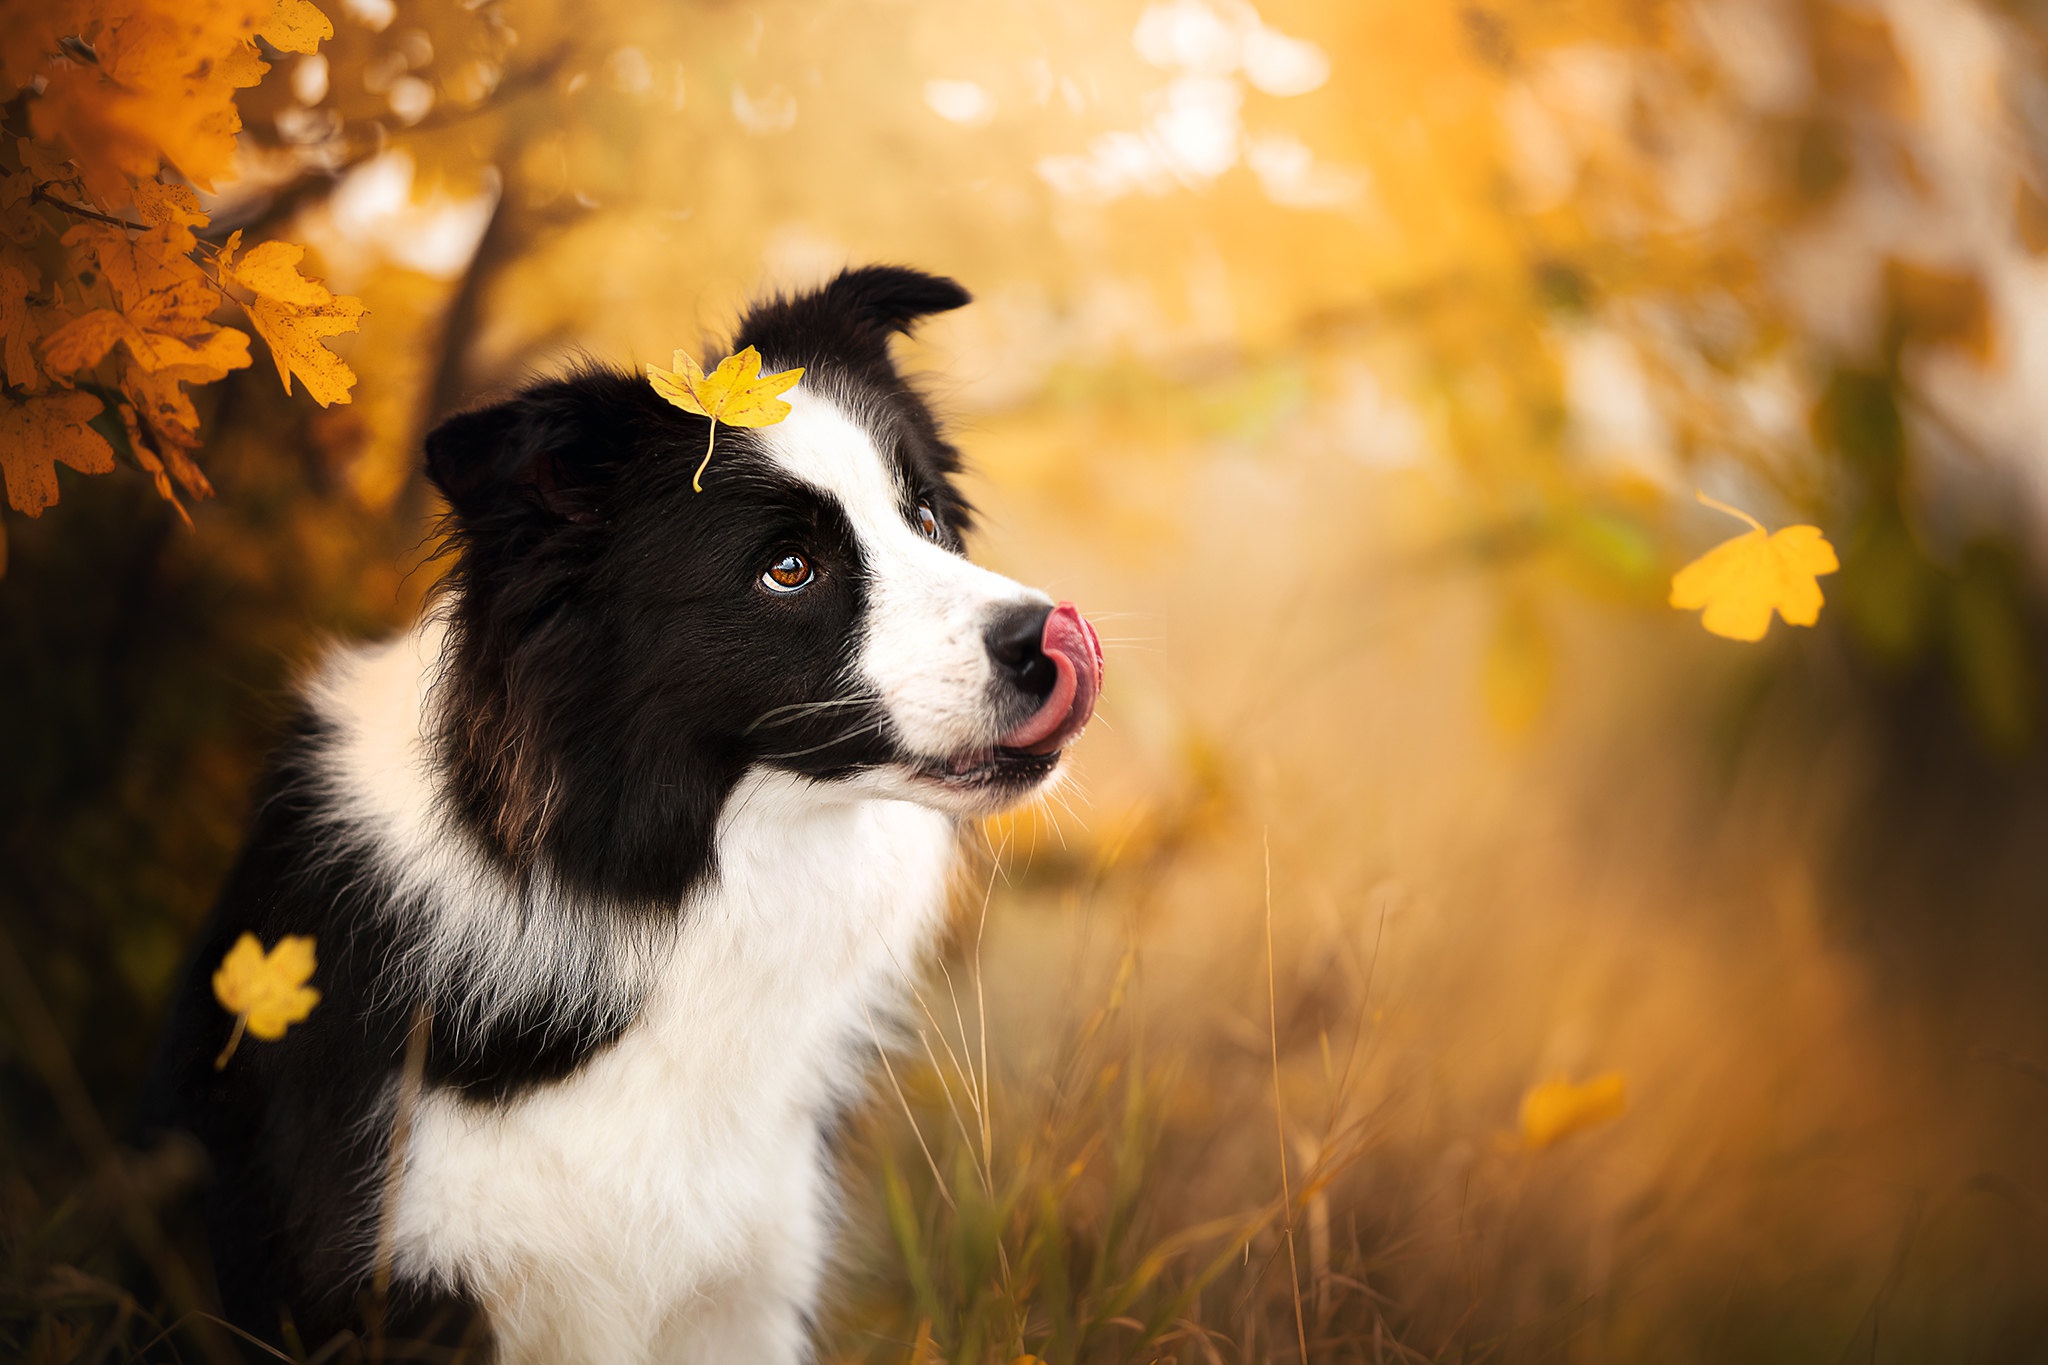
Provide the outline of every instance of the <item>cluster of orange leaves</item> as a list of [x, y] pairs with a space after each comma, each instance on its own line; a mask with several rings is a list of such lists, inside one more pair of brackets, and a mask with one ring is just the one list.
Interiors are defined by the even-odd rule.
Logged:
[[212, 487], [193, 457], [201, 444], [200, 417], [190, 392], [251, 363], [249, 335], [219, 319], [232, 303], [267, 344], [288, 393], [294, 374], [321, 405], [347, 402], [356, 376], [320, 339], [357, 329], [364, 305], [300, 274], [301, 246], [269, 240], [242, 252], [239, 231], [217, 244], [200, 236], [210, 221], [198, 194], [232, 173], [240, 119], [234, 98], [270, 70], [263, 52], [312, 53], [334, 30], [309, 0], [38, 0], [0, 8], [0, 102], [26, 110], [28, 137], [0, 140], [0, 471], [12, 508], [34, 517], [58, 499], [57, 463], [90, 475], [112, 472], [120, 454], [153, 477], [158, 493], [184, 513], [178, 494], [208, 498]]

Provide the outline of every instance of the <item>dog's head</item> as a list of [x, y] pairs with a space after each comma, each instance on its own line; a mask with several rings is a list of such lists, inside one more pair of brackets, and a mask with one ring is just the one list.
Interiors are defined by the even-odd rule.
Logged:
[[691, 484], [712, 433], [708, 422], [667, 403], [642, 376], [589, 368], [445, 422], [427, 438], [427, 470], [451, 506], [450, 649], [436, 699], [443, 754], [461, 815], [513, 864], [618, 899], [673, 901], [709, 870], [718, 811], [749, 769], [779, 768], [846, 792], [908, 799], [967, 816], [1003, 809], [1046, 785], [1094, 708], [1103, 666], [1095, 632], [1073, 608], [970, 563], [962, 551], [971, 512], [955, 484], [961, 458], [889, 358], [890, 337], [969, 300], [958, 284], [902, 268], [849, 270], [818, 290], [756, 307], [733, 343], [758, 347], [766, 370], [805, 367], [784, 422], [750, 431], [719, 424], [700, 493]]

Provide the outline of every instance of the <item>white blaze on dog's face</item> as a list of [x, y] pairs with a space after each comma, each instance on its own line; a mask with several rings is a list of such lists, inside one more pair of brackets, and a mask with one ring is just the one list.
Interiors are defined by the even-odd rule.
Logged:
[[[561, 885], [623, 904], [673, 904], [716, 873], [716, 829], [734, 793], [757, 770], [786, 772], [831, 790], [907, 799], [962, 815], [996, 811], [1042, 788], [1093, 711], [1103, 675], [1099, 641], [1074, 608], [970, 563], [962, 551], [970, 513], [955, 484], [962, 459], [889, 351], [916, 320], [969, 302], [957, 283], [897, 267], [868, 267], [750, 310], [728, 349], [756, 348], [766, 369], [803, 368], [784, 421], [738, 430], [677, 408], [636, 373], [593, 366], [443, 422], [427, 439], [428, 470], [450, 505], [461, 553], [449, 579], [449, 659], [437, 688], [439, 754], [457, 817], [514, 870], [543, 869]], [[692, 477], [716, 435], [700, 484]]]
[[966, 560], [935, 509], [904, 484], [896, 462], [880, 449], [871, 430], [830, 393], [816, 385], [789, 394], [793, 412], [782, 423], [754, 434], [759, 447], [780, 471], [836, 501], [856, 536], [864, 579], [863, 612], [849, 683], [877, 698], [902, 758], [862, 777], [871, 789], [964, 813], [983, 813], [1008, 805], [1050, 777], [1064, 745], [1089, 721], [1100, 686], [1102, 659], [1094, 631], [1072, 607]]

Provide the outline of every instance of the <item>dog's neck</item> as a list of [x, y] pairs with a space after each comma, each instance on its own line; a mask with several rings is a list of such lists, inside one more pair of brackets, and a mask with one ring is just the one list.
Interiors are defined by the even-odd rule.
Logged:
[[390, 888], [383, 902], [407, 930], [402, 961], [391, 964], [395, 985], [440, 1004], [443, 1028], [477, 1027], [539, 1007], [558, 994], [595, 1003], [600, 1015], [624, 1023], [676, 967], [677, 953], [726, 955], [770, 973], [802, 963], [804, 974], [843, 969], [877, 949], [899, 959], [898, 972], [913, 972], [938, 924], [954, 839], [952, 817], [900, 801], [878, 799], [849, 783], [824, 783], [766, 769], [750, 771], [734, 789], [716, 819], [714, 873], [674, 905], [608, 905], [563, 888], [542, 868], [515, 869], [489, 849], [456, 816], [437, 738], [448, 628], [434, 616], [385, 644], [337, 648], [305, 691], [324, 753], [322, 803], [340, 830], [361, 845]]

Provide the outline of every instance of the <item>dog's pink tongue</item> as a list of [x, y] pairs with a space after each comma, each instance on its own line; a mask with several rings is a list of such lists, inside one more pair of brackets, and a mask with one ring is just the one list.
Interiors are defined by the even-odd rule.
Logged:
[[1058, 750], [1082, 730], [1091, 717], [1101, 686], [1104, 662], [1100, 642], [1093, 628], [1070, 602], [1061, 602], [1046, 620], [1040, 648], [1056, 669], [1055, 683], [1039, 710], [999, 740], [1001, 746], [1034, 754], [1047, 754]]

